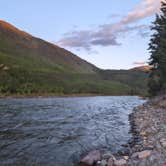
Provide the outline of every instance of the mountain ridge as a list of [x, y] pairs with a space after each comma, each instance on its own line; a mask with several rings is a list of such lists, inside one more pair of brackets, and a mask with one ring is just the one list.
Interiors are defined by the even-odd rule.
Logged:
[[[87, 67], [87, 72], [91, 71], [92, 72], [97, 69], [97, 67], [91, 64], [72, 53], [58, 46], [43, 40], [39, 38], [34, 37], [31, 35], [25, 32], [6, 22], [0, 20], [0, 33], [6, 33], [5, 37], [7, 36], [12, 40], [14, 39], [17, 44], [20, 45], [20, 49], [22, 49], [21, 46], [23, 47], [27, 47], [27, 48], [32, 50], [36, 56], [38, 54], [43, 57], [48, 56], [46, 57], [52, 60], [49, 62], [56, 61], [57, 64], [65, 64], [69, 65], [71, 61], [71, 67], [76, 67], [76, 71], [78, 68], [78, 71], [85, 71]], [[67, 55], [70, 55], [70, 58], [67, 57]], [[47, 54], [44, 54], [44, 52], [47, 52]], [[81, 69], [82, 65], [84, 69]], [[61, 59], [58, 57], [61, 56]], [[21, 41], [21, 42], [18, 41], [22, 40]], [[28, 49], [27, 52], [29, 51]], [[72, 60], [69, 59], [71, 58]], [[24, 43], [23, 41], [24, 39]]]
[[30, 34], [25, 32], [25, 31], [20, 30], [11, 24], [5, 21], [1, 20], [0, 21], [0, 27], [3, 27], [7, 30], [8, 29], [15, 32], [16, 33], [17, 33], [24, 36], [24, 37], [28, 37], [29, 38], [33, 36], [31, 35]]
[[140, 70], [149, 71], [154, 67], [147, 65], [143, 65], [145, 66], [137, 66], [129, 70]]
[[[4, 21], [0, 21], [0, 95], [3, 94], [7, 95], [14, 94], [36, 94], [40, 95], [47, 94], [81, 94], [83, 93], [90, 94], [123, 95], [146, 93], [147, 72], [134, 71], [104, 70], [100, 69], [94, 65], [82, 59], [76, 55], [65, 49], [43, 40], [39, 38], [34, 37], [26, 32], [20, 30], [14, 26]], [[134, 84], [132, 80], [135, 80]]]

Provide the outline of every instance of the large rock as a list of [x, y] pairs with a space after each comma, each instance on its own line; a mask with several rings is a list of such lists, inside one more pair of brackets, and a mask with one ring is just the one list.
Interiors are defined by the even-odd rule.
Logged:
[[80, 160], [78, 165], [81, 166], [93, 166], [93, 164], [100, 160], [101, 160], [101, 154], [99, 150], [95, 150], [90, 152], [88, 154]]

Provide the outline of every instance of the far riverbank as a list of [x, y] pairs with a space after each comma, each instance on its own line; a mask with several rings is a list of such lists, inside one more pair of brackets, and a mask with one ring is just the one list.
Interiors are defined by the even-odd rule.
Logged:
[[63, 98], [72, 97], [89, 97], [104, 96], [138, 96], [143, 99], [144, 99], [148, 98], [145, 96], [141, 96], [137, 94], [133, 95], [127, 94], [121, 94], [117, 95], [111, 94], [113, 95], [109, 94], [101, 94], [87, 93], [83, 93], [81, 94], [30, 94], [22, 95], [18, 94], [8, 95], [0, 95], [0, 98], [61, 98], [65, 97]]

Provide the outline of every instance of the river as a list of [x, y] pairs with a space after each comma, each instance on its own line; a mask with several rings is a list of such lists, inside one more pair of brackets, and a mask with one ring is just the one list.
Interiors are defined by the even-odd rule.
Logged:
[[131, 136], [129, 132], [130, 126], [129, 127], [128, 116], [134, 107], [141, 105], [144, 101], [135, 96], [106, 96], [108, 97], [99, 96], [97, 97], [88, 97], [54, 98], [33, 98], [11, 99], [0, 99], [0, 165], [3, 166], [47, 166], [75, 166], [81, 155], [91, 150], [95, 149], [110, 150], [114, 153], [121, 148], [121, 145], [127, 143], [127, 142]]

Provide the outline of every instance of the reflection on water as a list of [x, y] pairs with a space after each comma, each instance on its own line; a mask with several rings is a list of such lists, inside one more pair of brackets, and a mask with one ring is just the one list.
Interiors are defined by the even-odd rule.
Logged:
[[137, 97], [121, 97], [93, 97], [71, 98], [58, 98], [36, 99], [0, 99], [0, 166], [11, 166], [15, 165], [26, 166], [34, 165], [32, 166], [74, 166], [76, 161], [79, 159], [80, 155], [92, 149], [100, 148], [115, 151], [122, 147], [119, 145], [126, 143], [130, 137], [129, 130], [128, 115], [134, 107], [143, 103], [144, 102]]

